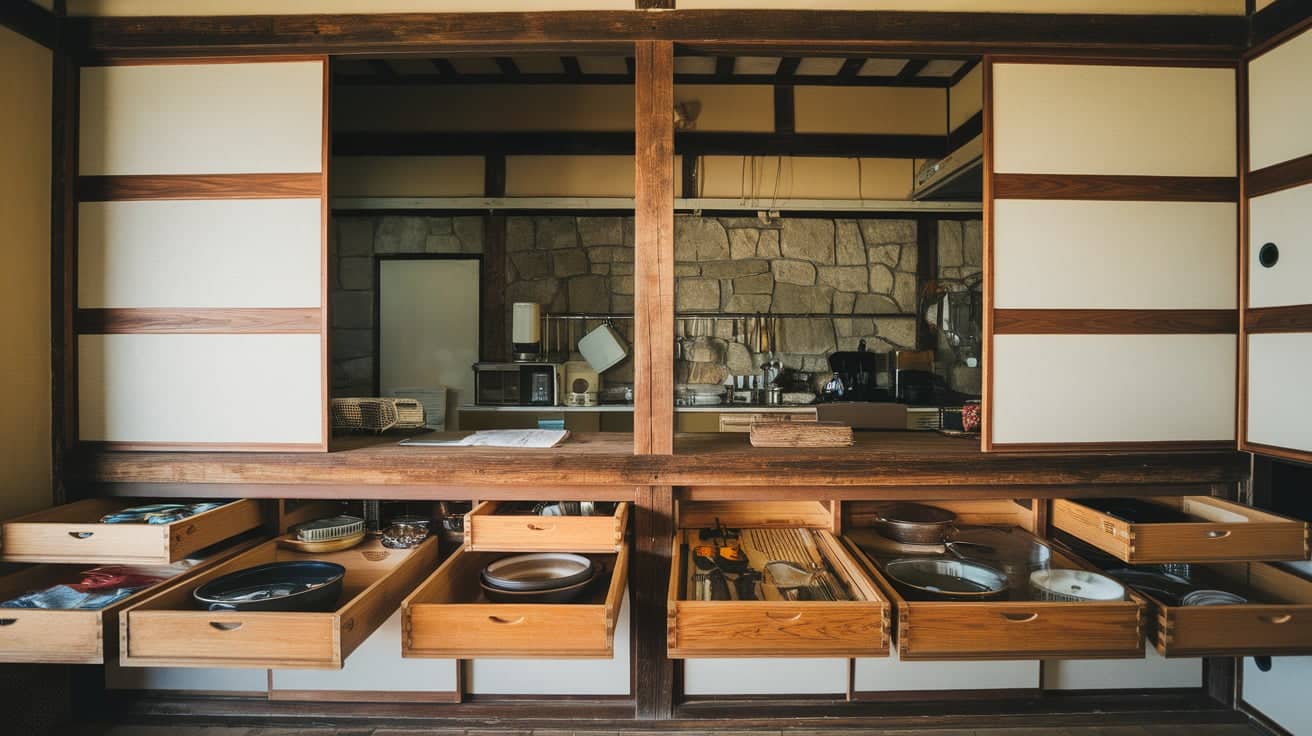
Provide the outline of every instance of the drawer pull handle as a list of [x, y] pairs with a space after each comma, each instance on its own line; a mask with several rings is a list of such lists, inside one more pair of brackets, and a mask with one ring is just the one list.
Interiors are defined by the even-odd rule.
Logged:
[[1275, 266], [1279, 259], [1279, 248], [1274, 242], [1269, 242], [1260, 247], [1258, 258], [1259, 264], [1265, 268], [1270, 268]]
[[95, 532], [80, 531], [82, 532], [68, 532], [69, 536], [76, 539], [87, 539], [93, 536]]
[[0, 618], [0, 626], [9, 626], [14, 624], [17, 622], [17, 618]]
[[243, 626], [243, 622], [217, 622], [213, 621], [208, 624], [215, 629], [223, 631], [231, 631], [239, 629]]
[[802, 616], [801, 612], [789, 615], [785, 614], [767, 612], [767, 617], [774, 620], [790, 622], [800, 620]]
[[1222, 539], [1231, 535], [1231, 530], [1214, 530], [1206, 532], [1206, 537], [1210, 539]]
[[1284, 614], [1282, 615], [1267, 615], [1259, 616], [1259, 619], [1267, 623], [1277, 625], [1286, 623], [1292, 620], [1292, 614]]
[[1032, 612], [1030, 613], [1000, 613], [1001, 617], [1009, 621], [1021, 623], [1028, 622], [1036, 620], [1039, 616], [1039, 612]]
[[523, 616], [512, 619], [509, 619], [497, 616], [488, 616], [489, 621], [497, 624], [512, 625], [516, 625], [522, 623], [526, 620]]
[[534, 523], [531, 522], [527, 524], [527, 528], [532, 531], [536, 531], [541, 532], [550, 531], [555, 529], [555, 525], [551, 524], [547, 525]]

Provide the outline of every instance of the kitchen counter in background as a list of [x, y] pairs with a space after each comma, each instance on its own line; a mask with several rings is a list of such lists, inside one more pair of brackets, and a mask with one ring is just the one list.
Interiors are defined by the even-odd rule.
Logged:
[[[633, 405], [603, 404], [589, 407], [557, 406], [505, 406], [465, 405], [460, 407], [460, 412], [507, 412], [530, 413], [586, 413], [633, 412]], [[816, 405], [707, 405], [705, 406], [675, 406], [675, 413], [815, 413]]]

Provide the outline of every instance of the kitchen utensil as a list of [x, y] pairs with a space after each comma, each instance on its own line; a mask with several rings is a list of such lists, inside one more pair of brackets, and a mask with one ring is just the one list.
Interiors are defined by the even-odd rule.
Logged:
[[995, 568], [975, 562], [942, 558], [904, 558], [890, 561], [884, 565], [884, 573], [908, 595], [920, 598], [952, 600], [985, 600], [1001, 597], [1006, 593], [1008, 584], [1005, 574]]
[[1175, 575], [1155, 570], [1126, 568], [1107, 571], [1108, 576], [1123, 584], [1153, 596], [1167, 605], [1183, 605], [1182, 599], [1196, 589], [1188, 580]]
[[869, 555], [877, 557], [929, 555], [943, 555], [948, 549], [942, 544], [908, 544], [887, 538], [872, 527], [857, 527], [844, 530], [844, 535]]
[[328, 541], [310, 542], [303, 541], [293, 536], [280, 537], [278, 546], [304, 553], [319, 554], [341, 551], [355, 547], [364, 541], [367, 537], [366, 532], [362, 531], [357, 534], [342, 538]]
[[1246, 598], [1227, 591], [1208, 589], [1199, 589], [1187, 594], [1181, 598], [1181, 606], [1207, 606], [1244, 604], [1248, 602]]
[[959, 558], [982, 563], [1003, 571], [1009, 582], [1009, 588], [1017, 590], [1024, 589], [1032, 572], [1049, 567], [1051, 559], [1051, 549], [1017, 527], [958, 527], [945, 544], [947, 551]]
[[875, 526], [884, 535], [896, 541], [914, 544], [942, 544], [953, 529], [957, 518], [955, 513], [936, 507], [911, 503], [897, 503], [877, 509], [876, 513]]
[[365, 520], [358, 517], [346, 515], [339, 515], [315, 520], [294, 526], [290, 530], [298, 540], [305, 542], [327, 542], [351, 537], [365, 532]]
[[1031, 592], [1039, 599], [1046, 600], [1075, 602], [1096, 601], [1116, 601], [1123, 600], [1125, 596], [1124, 587], [1114, 579], [1101, 574], [1079, 570], [1057, 569], [1035, 571], [1030, 577]]
[[504, 557], [490, 563], [482, 571], [481, 580], [487, 586], [507, 591], [537, 591], [562, 588], [585, 581], [594, 574], [594, 563], [589, 558], [579, 555], [563, 553], [533, 553]]
[[343, 566], [335, 563], [306, 560], [268, 563], [245, 569], [219, 577], [200, 586], [193, 591], [193, 597], [199, 607], [212, 611], [275, 611], [326, 612], [335, 609], [342, 590], [342, 582], [346, 571]]
[[382, 531], [381, 542], [384, 547], [398, 549], [405, 549], [419, 546], [430, 534], [427, 520], [417, 519], [398, 518], [391, 521], [387, 528]]
[[489, 601], [500, 603], [567, 603], [582, 597], [601, 574], [600, 568], [591, 568], [589, 576], [572, 584], [537, 590], [511, 590], [488, 584], [487, 580], [480, 580], [480, 587]]

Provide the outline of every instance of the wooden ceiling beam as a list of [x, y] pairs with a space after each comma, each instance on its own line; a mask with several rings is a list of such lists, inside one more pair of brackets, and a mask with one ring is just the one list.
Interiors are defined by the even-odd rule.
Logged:
[[856, 78], [866, 62], [866, 58], [847, 58], [837, 73], [837, 76], [844, 79], [852, 79]]
[[716, 58], [716, 69], [714, 77], [716, 81], [723, 83], [729, 82], [733, 77], [735, 66], [735, 58], [730, 56], [721, 56]]
[[972, 59], [967, 61], [949, 78], [949, 86], [955, 86], [981, 63], [981, 59]]
[[496, 57], [495, 62], [503, 75], [508, 79], [518, 81], [521, 76], [521, 73], [517, 65], [511, 57]]
[[898, 73], [895, 78], [895, 84], [904, 85], [909, 83], [917, 78], [921, 71], [925, 69], [929, 62], [922, 59], [914, 59], [909, 61]]
[[454, 80], [460, 78], [461, 74], [448, 59], [437, 58], [439, 59], [432, 59], [430, 62], [438, 72], [443, 79], [450, 80]]
[[780, 64], [775, 73], [775, 81], [776, 83], [788, 80], [795, 75], [800, 65], [801, 57], [785, 57], [781, 59]]

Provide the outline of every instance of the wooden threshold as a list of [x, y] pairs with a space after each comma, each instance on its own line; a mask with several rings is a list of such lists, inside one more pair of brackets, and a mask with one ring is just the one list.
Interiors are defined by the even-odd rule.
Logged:
[[94, 309], [77, 309], [75, 327], [78, 334], [319, 334], [321, 330], [322, 309], [317, 308], [98, 308]]
[[993, 314], [993, 334], [1072, 334], [1095, 335], [1127, 334], [1132, 335], [1157, 334], [1236, 334], [1238, 330], [1238, 311], [1231, 309], [1206, 310], [1148, 309], [994, 309]]
[[1112, 200], [1194, 202], [1234, 202], [1238, 200], [1239, 186], [1238, 177], [1203, 177], [1111, 175], [1035, 174], [995, 173], [993, 177], [993, 196], [998, 199], [1031, 199]]
[[323, 194], [323, 174], [313, 173], [267, 174], [146, 175], [102, 176], [82, 176], [78, 178], [77, 191], [79, 202], [154, 200], [308, 198], [320, 198]]

